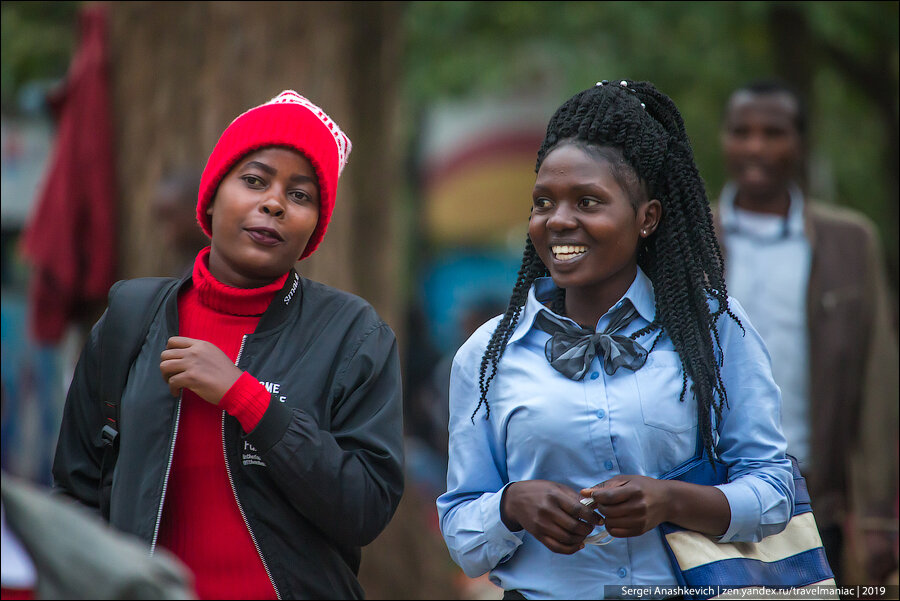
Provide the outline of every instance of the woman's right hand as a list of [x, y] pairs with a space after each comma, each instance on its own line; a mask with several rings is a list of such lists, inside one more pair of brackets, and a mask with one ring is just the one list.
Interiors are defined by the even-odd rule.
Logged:
[[603, 520], [599, 514], [585, 507], [581, 502], [581, 495], [574, 490], [555, 482], [543, 480], [528, 480], [511, 483], [505, 490], [501, 502], [501, 519], [510, 531], [526, 530], [553, 552], [564, 554], [573, 554], [584, 547], [584, 540], [597, 524], [602, 524]]

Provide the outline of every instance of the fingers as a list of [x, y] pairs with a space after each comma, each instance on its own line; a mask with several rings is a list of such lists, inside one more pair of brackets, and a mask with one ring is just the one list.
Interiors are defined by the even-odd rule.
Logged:
[[167, 349], [162, 352], [160, 356], [161, 362], [164, 362], [168, 360], [175, 360], [184, 358], [185, 354], [185, 350], [180, 348], [173, 349]]
[[[579, 502], [573, 503], [571, 498], [567, 498], [564, 502], [561, 498], [559, 510], [549, 515], [540, 532], [536, 533], [539, 540], [553, 552], [564, 554], [572, 554], [585, 547], [584, 539], [593, 531], [595, 525], [602, 520], [601, 516]], [[568, 510], [563, 503], [569, 504]]]
[[193, 345], [198, 340], [191, 338], [179, 336], [173, 336], [168, 339], [167, 344], [167, 349], [182, 348], [187, 348]]
[[162, 351], [160, 358], [160, 370], [169, 387], [170, 392], [173, 396], [178, 397], [185, 386], [183, 374], [187, 368], [184, 360], [186, 356], [186, 349], [193, 343], [193, 339], [182, 337], [171, 337], [168, 341], [166, 350]]
[[592, 527], [602, 522], [602, 516], [596, 511], [597, 505], [593, 499], [584, 498], [568, 513], [572, 516], [579, 520], [591, 525]]
[[160, 370], [169, 387], [171, 395], [178, 397], [182, 389], [190, 386], [184, 373], [188, 368], [185, 360], [188, 356], [188, 350], [195, 345], [198, 341], [189, 337], [173, 336], [168, 339], [166, 349], [160, 354]]
[[558, 502], [555, 506], [551, 505], [538, 509], [537, 522], [542, 532], [555, 538], [562, 543], [573, 544], [584, 539], [591, 531], [600, 518], [596, 513], [586, 508], [579, 503], [572, 503], [570, 498]]
[[592, 487], [582, 489], [579, 493], [583, 496], [590, 496], [592, 492], [614, 488], [623, 486], [631, 481], [631, 477], [623, 475], [617, 475], [607, 480], [597, 484]]
[[596, 495], [604, 491], [604, 496], [599, 497], [606, 500], [611, 490], [625, 486], [630, 481], [621, 475], [617, 475], [610, 479], [588, 488], [581, 489], [580, 493], [583, 497], [592, 499], [596, 502], [600, 502]]
[[554, 553], [571, 555], [584, 548], [583, 537], [575, 543], [568, 544], [559, 542], [558, 540], [552, 537], [540, 537], [539, 535], [538, 540]]
[[182, 389], [188, 388], [187, 384], [188, 383], [184, 382], [185, 378], [184, 374], [185, 373], [181, 372], [172, 376], [167, 380], [170, 392], [173, 396], [178, 397], [181, 393]]
[[[635, 496], [640, 490], [626, 481], [620, 481], [608, 486], [604, 487], [607, 483], [603, 483], [597, 487], [589, 489], [591, 498], [595, 500], [599, 506], [607, 507], [626, 502]], [[606, 515], [606, 512], [601, 510], [602, 514]]]
[[594, 527], [602, 518], [595, 512], [586, 507], [579, 502], [573, 502], [572, 496], [568, 495], [563, 498], [557, 498], [555, 502], [539, 510], [533, 534], [554, 553], [571, 554], [576, 552], [584, 547], [584, 539], [590, 534]]
[[181, 382], [184, 377], [180, 377], [184, 372], [184, 367], [178, 359], [165, 359], [160, 364], [160, 370], [164, 379], [169, 386], [170, 392], [173, 396], [179, 396], [181, 389], [185, 386]]
[[593, 526], [577, 520], [572, 520], [564, 524], [551, 523], [544, 525], [541, 529], [534, 533], [539, 540], [552, 551], [564, 554], [573, 554], [584, 547], [584, 539], [593, 530]]
[[501, 517], [510, 529], [514, 526], [525, 529], [549, 549], [556, 553], [569, 554], [576, 552], [584, 547], [584, 540], [602, 519], [600, 515], [581, 503], [581, 499], [575, 491], [568, 487], [554, 482], [539, 480], [515, 482], [507, 488], [501, 501]]

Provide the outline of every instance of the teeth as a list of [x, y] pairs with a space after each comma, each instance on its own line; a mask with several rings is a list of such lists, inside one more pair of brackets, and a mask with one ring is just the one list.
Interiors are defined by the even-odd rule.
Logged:
[[556, 258], [562, 260], [567, 260], [584, 253], [587, 251], [587, 247], [578, 245], [556, 245], [551, 247], [551, 249]]

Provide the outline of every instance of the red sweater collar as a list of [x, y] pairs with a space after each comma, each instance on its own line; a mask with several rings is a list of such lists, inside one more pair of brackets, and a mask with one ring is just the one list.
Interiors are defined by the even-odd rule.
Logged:
[[266, 286], [255, 288], [237, 288], [219, 282], [208, 270], [210, 246], [200, 251], [195, 260], [192, 276], [193, 283], [197, 291], [200, 302], [212, 310], [223, 313], [242, 316], [261, 315], [265, 312], [274, 296], [284, 285], [288, 276], [288, 272]]

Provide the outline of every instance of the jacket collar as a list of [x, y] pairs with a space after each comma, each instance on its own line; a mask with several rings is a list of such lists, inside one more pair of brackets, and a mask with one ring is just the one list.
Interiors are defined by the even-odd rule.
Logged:
[[[294, 311], [301, 303], [303, 285], [299, 274], [295, 269], [291, 269], [282, 288], [276, 293], [267, 309], [261, 317], [254, 333], [272, 330], [284, 324], [290, 311]], [[177, 301], [180, 292], [192, 279], [192, 275], [189, 271], [181, 280], [177, 288], [177, 293], [170, 295], [165, 304], [165, 313], [168, 332], [172, 335], [178, 331], [178, 324]]]

